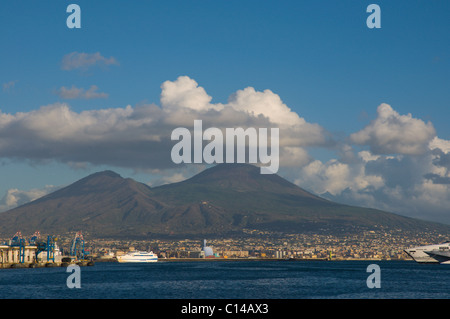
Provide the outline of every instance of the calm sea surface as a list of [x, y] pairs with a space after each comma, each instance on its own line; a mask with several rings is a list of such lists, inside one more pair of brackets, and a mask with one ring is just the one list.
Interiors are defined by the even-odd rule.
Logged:
[[[66, 268], [10, 269], [0, 269], [0, 299], [198, 299], [337, 299], [450, 299], [450, 265], [429, 265], [403, 261], [386, 261], [382, 262], [354, 261], [303, 262], [299, 261], [215, 261], [213, 262], [163, 262], [143, 264], [97, 263], [93, 267], [80, 267], [80, 276], [81, 288], [68, 288], [67, 280], [71, 273], [66, 272]], [[367, 272], [367, 267], [373, 263], [380, 267], [380, 288], [368, 288], [366, 281], [372, 273]]]

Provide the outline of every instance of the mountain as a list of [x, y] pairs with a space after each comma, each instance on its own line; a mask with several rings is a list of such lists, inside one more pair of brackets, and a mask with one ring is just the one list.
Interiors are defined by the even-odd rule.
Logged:
[[43, 233], [53, 233], [57, 234], [81, 230], [95, 237], [144, 237], [175, 236], [179, 237], [222, 236], [241, 233], [244, 228], [270, 231], [327, 233], [332, 234], [354, 232], [379, 228], [407, 231], [422, 231], [432, 229], [449, 232], [450, 226], [423, 221], [373, 209], [343, 205], [322, 198], [308, 192], [277, 175], [262, 175], [257, 167], [246, 164], [221, 164], [208, 169], [184, 181], [152, 188], [129, 178], [124, 178], [111, 171], [99, 172], [86, 177], [68, 186], [34, 201], [6, 212], [0, 214], [0, 236], [8, 236], [20, 230], [24, 233], [32, 233], [37, 230]]
[[93, 174], [53, 193], [4, 213], [0, 214], [0, 234], [14, 232], [18, 230], [29, 233], [39, 230], [45, 233], [58, 233], [70, 231], [87, 230], [91, 232], [106, 235], [114, 235], [117, 229], [140, 223], [146, 215], [161, 208], [164, 205], [152, 199], [150, 188], [144, 184], [135, 181], [131, 179], [125, 179], [110, 170]]

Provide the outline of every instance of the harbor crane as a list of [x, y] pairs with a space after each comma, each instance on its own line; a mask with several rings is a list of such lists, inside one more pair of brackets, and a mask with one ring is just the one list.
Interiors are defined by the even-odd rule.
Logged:
[[41, 236], [39, 231], [36, 231], [31, 237], [29, 241], [30, 245], [33, 245], [37, 247], [36, 250], [36, 255], [37, 257], [40, 252], [46, 252], [47, 256], [47, 261], [55, 261], [55, 251], [57, 238], [53, 236], [47, 236], [47, 241], [45, 241], [41, 240]]
[[29, 241], [29, 244], [32, 245], [36, 245], [38, 241], [39, 241], [41, 236], [39, 231], [36, 231], [31, 237]]
[[84, 239], [82, 234], [81, 231], [77, 232], [72, 242], [70, 250], [70, 256], [80, 260], [85, 260], [85, 256], [86, 254], [84, 248]]
[[19, 247], [19, 261], [20, 263], [24, 263], [25, 259], [25, 240], [22, 236], [21, 232], [19, 230], [11, 239], [11, 243], [10, 245], [15, 247]]

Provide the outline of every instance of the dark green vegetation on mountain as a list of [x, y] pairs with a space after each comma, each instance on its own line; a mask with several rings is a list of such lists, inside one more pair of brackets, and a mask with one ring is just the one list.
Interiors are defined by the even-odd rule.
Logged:
[[55, 192], [22, 206], [0, 214], [0, 236], [9, 236], [19, 230], [23, 233], [32, 233], [37, 230], [41, 232], [58, 234], [74, 231], [88, 232], [94, 237], [122, 237], [139, 238], [164, 236], [185, 237], [228, 236], [242, 233], [243, 228], [294, 233], [308, 232], [336, 234], [350, 233], [381, 228], [387, 230], [418, 231], [435, 230], [449, 233], [450, 226], [419, 220], [377, 210], [338, 204], [316, 196], [291, 183], [277, 175], [261, 175], [259, 168], [246, 164], [222, 164], [208, 169], [193, 177], [182, 182], [151, 188], [146, 185], [121, 176], [111, 171], [106, 171], [93, 174]]

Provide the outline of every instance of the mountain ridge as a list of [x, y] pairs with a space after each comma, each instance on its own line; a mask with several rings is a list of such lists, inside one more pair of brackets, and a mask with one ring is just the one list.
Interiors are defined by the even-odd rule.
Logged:
[[89, 232], [95, 237], [150, 237], [167, 236], [190, 237], [221, 236], [232, 234], [242, 234], [243, 229], [251, 229], [294, 233], [305, 232], [328, 233], [348, 233], [377, 228], [382, 229], [401, 229], [407, 231], [420, 231], [426, 229], [439, 229], [449, 233], [450, 226], [415, 219], [373, 209], [339, 204], [317, 196], [276, 175], [259, 174], [259, 168], [248, 164], [221, 164], [205, 170], [185, 181], [153, 187], [137, 182], [130, 178], [124, 178], [112, 171], [97, 172], [34, 201], [0, 214], [0, 235], [6, 236], [19, 230], [30, 233], [38, 230], [42, 233], [61, 233], [81, 230]]

